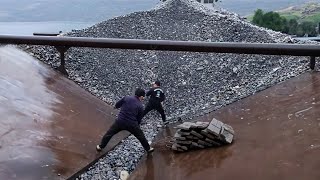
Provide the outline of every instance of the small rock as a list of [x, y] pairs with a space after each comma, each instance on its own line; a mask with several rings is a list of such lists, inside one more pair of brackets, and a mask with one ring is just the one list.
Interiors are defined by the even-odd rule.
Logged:
[[204, 70], [204, 67], [199, 67], [195, 70], [200, 71]]
[[82, 83], [83, 81], [81, 77], [77, 77], [75, 80], [75, 82]]

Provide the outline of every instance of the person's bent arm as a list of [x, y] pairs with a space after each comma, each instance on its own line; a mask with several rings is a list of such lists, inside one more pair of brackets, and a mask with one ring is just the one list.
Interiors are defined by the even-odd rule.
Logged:
[[138, 121], [139, 126], [141, 123], [141, 121], [143, 117], [143, 111], [144, 113], [143, 107], [140, 107], [138, 111], [137, 119]]
[[160, 100], [160, 102], [163, 102], [165, 99], [165, 94], [163, 93], [161, 93]]
[[153, 91], [153, 89], [150, 89], [146, 94], [146, 96], [150, 96]]
[[118, 101], [115, 105], [116, 110], [117, 109], [121, 107], [125, 100], [124, 99], [126, 98], [122, 98], [122, 99]]

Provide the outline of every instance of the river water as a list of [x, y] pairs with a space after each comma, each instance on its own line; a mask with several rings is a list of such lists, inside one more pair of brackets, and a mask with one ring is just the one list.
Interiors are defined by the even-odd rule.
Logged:
[[47, 22], [0, 22], [0, 34], [3, 35], [33, 35], [34, 32], [41, 33], [56, 33], [60, 31], [64, 32], [62, 33], [69, 32], [74, 29], [83, 29], [87, 27], [89, 27], [95, 24], [97, 22], [82, 22], [62, 21], [49, 21]]

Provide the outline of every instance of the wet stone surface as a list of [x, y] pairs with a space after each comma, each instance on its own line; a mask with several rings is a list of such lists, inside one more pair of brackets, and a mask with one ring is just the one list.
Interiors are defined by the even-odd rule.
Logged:
[[[213, 178], [219, 180], [251, 179], [268, 180], [298, 180], [303, 179], [314, 180], [318, 180], [320, 176], [318, 156], [320, 152], [319, 110], [320, 98], [320, 72], [313, 72], [304, 74], [272, 87], [247, 98], [241, 100], [204, 116], [193, 119], [197, 121], [211, 122], [213, 118], [223, 121], [223, 123], [231, 125], [235, 132], [234, 141], [229, 145], [199, 149], [181, 153], [179, 146], [178, 152], [174, 151], [166, 147], [164, 142], [169, 142], [167, 137], [173, 137], [177, 130], [174, 124], [163, 130], [156, 137], [153, 145], [156, 149], [151, 156], [144, 156], [135, 170], [130, 176], [128, 180], [196, 180], [201, 179], [208, 180]], [[203, 148], [202, 142], [196, 143], [192, 141], [192, 146], [199, 148]]]
[[[99, 141], [101, 137], [114, 121], [114, 116], [111, 114], [116, 112], [111, 106], [96, 98], [73, 82], [32, 57], [26, 53], [13, 47], [0, 47], [0, 112], [1, 116], [0, 123], [0, 180], [12, 179], [35, 180], [49, 179], [54, 180], [66, 179], [97, 158], [96, 153], [94, 148]], [[129, 135], [124, 132], [117, 135], [105, 149], [110, 149], [123, 139]]]

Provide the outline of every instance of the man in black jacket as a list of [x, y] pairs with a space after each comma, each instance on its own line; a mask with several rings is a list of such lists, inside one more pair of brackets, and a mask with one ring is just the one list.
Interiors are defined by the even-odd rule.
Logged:
[[117, 119], [103, 137], [100, 144], [95, 147], [98, 152], [105, 148], [108, 143], [112, 137], [113, 136], [119, 132], [123, 130], [127, 130], [137, 138], [148, 153], [153, 151], [153, 148], [151, 148], [143, 132], [140, 128], [141, 119], [143, 118], [143, 105], [141, 101], [144, 99], [145, 95], [145, 91], [142, 89], [138, 88], [135, 92], [135, 96], [126, 96], [116, 103], [115, 108], [121, 108]]
[[163, 108], [162, 103], [165, 99], [165, 95], [163, 91], [160, 87], [160, 81], [155, 81], [152, 88], [147, 92], [146, 96], [150, 96], [149, 102], [148, 102], [144, 111], [143, 116], [144, 116], [149, 112], [152, 110], [154, 110], [158, 111], [161, 115], [162, 120], [165, 126], [166, 125], [169, 123], [166, 120], [166, 116]]

